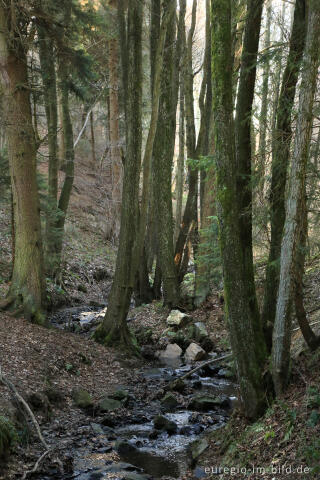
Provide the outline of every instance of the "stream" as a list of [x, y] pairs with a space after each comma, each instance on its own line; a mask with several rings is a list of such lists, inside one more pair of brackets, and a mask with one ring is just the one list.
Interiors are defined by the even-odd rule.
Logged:
[[[227, 378], [228, 372], [223, 363], [208, 365], [189, 376], [175, 393], [164, 389], [169, 382], [185, 374], [200, 363], [184, 364], [182, 358], [156, 361], [140, 369], [138, 373], [147, 395], [141, 396], [137, 395], [137, 385], [126, 385], [120, 388], [126, 392], [126, 407], [130, 413], [127, 417], [115, 418], [107, 415], [101, 420], [94, 418], [78, 432], [78, 437], [75, 441], [72, 455], [72, 472], [58, 477], [56, 472], [43, 476], [33, 476], [40, 480], [66, 479], [89, 480], [100, 480], [109, 478], [123, 480], [180, 479], [191, 469], [195, 479], [206, 478], [206, 474], [197, 464], [197, 457], [209, 446], [205, 436], [215, 430], [224, 427], [232, 410], [237, 404], [237, 386]], [[81, 334], [89, 335], [99, 320], [99, 312], [87, 309], [84, 316], [80, 307], [68, 310], [68, 315], [56, 315], [52, 317], [52, 323], [55, 327], [77, 331]], [[90, 432], [94, 437], [94, 442], [87, 442], [83, 435]], [[208, 355], [213, 358], [217, 355], [214, 351]], [[163, 397], [167, 394], [167, 402]]]

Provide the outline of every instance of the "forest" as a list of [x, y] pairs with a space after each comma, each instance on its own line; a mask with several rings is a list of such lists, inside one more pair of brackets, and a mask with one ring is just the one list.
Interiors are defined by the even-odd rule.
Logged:
[[320, 0], [0, 0], [0, 479], [69, 480], [175, 480], [218, 478], [224, 480], [311, 480], [320, 478], [320, 75]]

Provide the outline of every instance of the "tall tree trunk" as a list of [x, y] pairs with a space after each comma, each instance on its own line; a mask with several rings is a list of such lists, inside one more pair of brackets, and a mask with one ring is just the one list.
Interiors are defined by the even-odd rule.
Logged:
[[292, 164], [290, 172], [284, 231], [281, 247], [280, 268], [280, 278], [273, 336], [272, 359], [272, 367], [275, 390], [278, 396], [287, 385], [289, 374], [292, 325], [291, 320], [291, 298], [293, 286], [293, 273], [295, 256], [299, 234], [299, 219], [304, 200], [306, 169], [312, 131], [313, 113], [313, 105], [316, 88], [320, 54], [320, 3], [316, 0], [309, 0], [308, 27], [304, 57], [304, 65], [300, 90], [298, 114]]
[[300, 66], [304, 46], [306, 26], [305, 13], [305, 0], [296, 0], [294, 17], [290, 41], [290, 47], [286, 67], [283, 76], [278, 108], [277, 113], [276, 128], [273, 134], [273, 148], [271, 174], [270, 209], [271, 231], [271, 242], [266, 273], [265, 291], [262, 315], [263, 326], [269, 351], [271, 351], [273, 326], [274, 322], [279, 282], [279, 264], [282, 236], [285, 217], [285, 195], [288, 164], [290, 155], [292, 111]]
[[[73, 130], [69, 105], [69, 64], [67, 51], [61, 49], [58, 53], [58, 67], [59, 87], [61, 98], [62, 127], [63, 131], [64, 144], [63, 160], [65, 176], [58, 203], [59, 214], [56, 223], [56, 229], [57, 233], [55, 245], [56, 262], [55, 269], [56, 275], [60, 272], [63, 241], [64, 227], [72, 190], [74, 179], [74, 151]], [[71, 15], [71, 4], [65, 5], [64, 18], [64, 31], [63, 35], [65, 35], [68, 24], [69, 26]]]
[[36, 323], [44, 323], [43, 308], [45, 304], [45, 292], [39, 198], [36, 173], [36, 147], [35, 136], [32, 124], [32, 116], [30, 100], [30, 91], [27, 68], [27, 60], [25, 47], [27, 27], [16, 2], [2, 2], [0, 9], [0, 68], [2, 85], [5, 101], [6, 132], [8, 141], [9, 161], [13, 200], [14, 222], [14, 250], [15, 254], [11, 284], [7, 299], [2, 306], [6, 307], [13, 305], [14, 309], [20, 310], [27, 318]]
[[133, 291], [135, 275], [133, 257], [137, 231], [138, 218], [138, 200], [141, 157], [142, 131], [141, 117], [142, 111], [142, 26], [143, 1], [139, 0], [129, 0], [128, 11], [128, 48], [129, 62], [128, 67], [127, 116], [128, 125], [127, 130], [127, 151], [124, 170], [124, 176], [119, 244], [114, 278], [110, 294], [108, 307], [105, 318], [95, 334], [95, 338], [104, 344], [113, 346], [120, 345], [127, 350], [137, 353], [137, 348], [128, 328], [126, 320]]
[[260, 122], [259, 129], [259, 147], [258, 172], [258, 188], [261, 193], [263, 198], [265, 182], [265, 174], [267, 162], [267, 142], [268, 120], [269, 89], [270, 60], [269, 55], [271, 27], [271, 15], [272, 11], [271, 6], [271, 0], [268, 0], [266, 6], [266, 20], [264, 44], [263, 45], [266, 57], [263, 64], [262, 82], [261, 101], [261, 106], [259, 122]]
[[[166, 36], [168, 25], [171, 21], [175, 12], [173, 4], [167, 6], [167, 10], [164, 10], [155, 58], [153, 86], [152, 93], [151, 118], [144, 154], [143, 163], [143, 179], [142, 192], [140, 204], [140, 208], [139, 223], [137, 231], [136, 248], [134, 255], [134, 268], [137, 272], [139, 280], [140, 298], [143, 293], [141, 286], [147, 295], [146, 301], [151, 301], [150, 292], [148, 288], [148, 282], [147, 267], [145, 247], [145, 241], [150, 193], [151, 182], [152, 160], [153, 149], [159, 114], [159, 102], [161, 90], [161, 73], [163, 66], [163, 58]], [[147, 281], [143, 281], [145, 277]]]
[[[158, 254], [162, 276], [164, 293], [164, 303], [170, 307], [178, 305], [179, 297], [179, 291], [174, 261], [173, 236], [173, 217], [171, 192], [172, 170], [176, 124], [176, 116], [177, 100], [175, 92], [174, 78], [176, 65], [174, 63], [175, 58], [174, 54], [175, 38], [175, 18], [171, 18], [167, 30], [165, 49], [161, 81], [161, 90], [158, 123], [153, 152], [153, 181], [154, 195], [157, 203], [155, 204], [157, 224]], [[163, 8], [168, 8], [169, 3], [174, 3], [174, 8], [176, 5], [176, 0], [165, 0]]]
[[263, 4], [263, 0], [248, 0], [247, 7], [246, 20], [242, 53], [241, 60], [241, 67], [236, 108], [235, 130], [236, 154], [238, 168], [237, 175], [237, 185], [239, 208], [239, 220], [241, 236], [240, 239], [243, 253], [244, 271], [244, 280], [247, 290], [247, 296], [254, 321], [253, 325], [256, 335], [257, 350], [264, 359], [264, 344], [261, 333], [262, 329], [256, 294], [254, 277], [253, 262], [252, 227], [252, 145], [251, 140], [252, 110], [256, 77], [256, 68], [259, 40], [262, 12]]
[[246, 257], [242, 244], [242, 235], [239, 219], [241, 208], [239, 202], [237, 184], [238, 167], [235, 154], [232, 93], [233, 87], [233, 67], [231, 29], [231, 0], [213, 0], [211, 16], [212, 22], [212, 39], [213, 109], [213, 122], [214, 144], [216, 155], [217, 183], [217, 193], [220, 233], [220, 242], [223, 265], [226, 312], [232, 347], [237, 367], [239, 382], [246, 415], [250, 418], [254, 418], [263, 412], [266, 404], [263, 380], [264, 358], [257, 353], [257, 343], [254, 314], [250, 305], [249, 292], [244, 278]]
[[[184, 272], [181, 266], [188, 263], [183, 261], [184, 252], [190, 257], [189, 249], [187, 245], [187, 241], [190, 237], [191, 230], [197, 229], [197, 216], [198, 186], [199, 173], [198, 168], [194, 165], [188, 165], [188, 194], [180, 231], [176, 244], [175, 251], [175, 262], [179, 283], [183, 280]], [[188, 34], [186, 49], [185, 82], [185, 102], [186, 134], [187, 156], [190, 160], [197, 160], [196, 143], [196, 134], [194, 112], [194, 100], [193, 89], [194, 91], [192, 52], [193, 40], [196, 23], [197, 4], [197, 0], [193, 0], [191, 27]]]
[[[195, 305], [198, 306], [205, 301], [210, 291], [210, 265], [206, 263], [204, 259], [209, 248], [208, 242], [210, 237], [209, 232], [212, 222], [212, 217], [215, 213], [216, 208], [215, 203], [215, 191], [214, 184], [215, 174], [213, 165], [211, 165], [207, 173], [201, 171], [201, 204], [201, 228], [199, 234], [199, 247], [198, 258], [202, 257], [203, 261], [196, 261]], [[199, 101], [201, 116], [200, 129], [197, 148], [200, 155], [207, 156], [209, 153], [209, 140], [212, 109], [212, 83], [211, 60], [211, 35], [210, 12], [210, 1], [206, 0], [206, 36], [204, 66], [204, 76]], [[211, 145], [211, 153], [213, 153], [213, 145]]]
[[[119, 236], [120, 226], [121, 201], [122, 191], [122, 176], [123, 178], [122, 163], [119, 144], [119, 80], [118, 76], [119, 60], [119, 50], [118, 31], [113, 33], [108, 43], [108, 60], [109, 74], [110, 124], [110, 151], [112, 174], [112, 202], [108, 221], [110, 222], [110, 237], [117, 241]], [[112, 18], [116, 16], [117, 0], [110, 0], [109, 5], [112, 14]]]
[[48, 197], [46, 217], [46, 248], [45, 255], [46, 269], [48, 273], [52, 273], [52, 267], [51, 260], [55, 253], [55, 226], [57, 215], [58, 177], [58, 155], [57, 151], [58, 145], [57, 137], [58, 125], [57, 96], [53, 40], [47, 35], [45, 26], [38, 26], [39, 47], [39, 51], [45, 108], [48, 132], [48, 148], [49, 152], [48, 171]]
[[182, 53], [180, 63], [180, 70], [179, 81], [180, 85], [179, 98], [179, 151], [177, 163], [176, 184], [176, 206], [175, 219], [174, 242], [176, 242], [178, 237], [181, 226], [184, 183], [185, 153], [185, 81], [184, 77], [185, 69], [185, 43], [186, 39], [185, 34], [185, 24], [186, 4], [185, 0], [180, 0], [179, 19], [179, 23], [181, 24], [182, 36], [182, 44], [181, 49]]

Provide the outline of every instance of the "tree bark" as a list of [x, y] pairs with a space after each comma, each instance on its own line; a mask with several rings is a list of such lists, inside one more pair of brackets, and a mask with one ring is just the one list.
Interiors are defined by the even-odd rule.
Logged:
[[169, 24], [172, 20], [174, 12], [173, 4], [167, 6], [167, 10], [164, 10], [163, 17], [161, 24], [155, 59], [152, 95], [151, 116], [148, 134], [143, 159], [143, 179], [142, 192], [140, 204], [140, 212], [137, 233], [136, 246], [134, 254], [134, 270], [136, 270], [139, 278], [139, 284], [146, 290], [147, 296], [146, 300], [151, 300], [147, 282], [143, 281], [143, 277], [148, 278], [147, 271], [145, 245], [145, 239], [147, 223], [151, 182], [152, 160], [153, 149], [159, 114], [159, 102], [161, 90], [161, 73], [163, 66], [163, 58], [167, 29]]
[[[110, 151], [112, 174], [112, 183], [111, 208], [109, 213], [110, 231], [110, 237], [116, 241], [119, 239], [120, 226], [121, 203], [122, 191], [122, 185], [123, 173], [122, 162], [119, 145], [120, 138], [119, 131], [119, 80], [118, 76], [119, 60], [119, 48], [118, 31], [111, 33], [112, 37], [108, 43], [108, 48], [109, 86], [110, 130]], [[110, 0], [109, 5], [112, 14], [112, 18], [116, 16], [117, 0]]]
[[0, 67], [2, 86], [5, 98], [5, 112], [13, 202], [14, 220], [14, 253], [15, 251], [12, 278], [7, 300], [3, 303], [8, 306], [13, 304], [13, 308], [23, 312], [27, 318], [36, 323], [44, 323], [43, 309], [45, 305], [45, 291], [39, 199], [36, 172], [36, 145], [35, 136], [32, 124], [32, 116], [30, 100], [30, 91], [27, 68], [26, 45], [26, 25], [16, 3], [2, 2], [0, 9]]
[[[174, 261], [173, 236], [173, 219], [171, 191], [172, 175], [172, 166], [176, 126], [176, 115], [177, 101], [174, 82], [175, 71], [176, 65], [174, 64], [175, 28], [175, 18], [171, 18], [167, 30], [162, 73], [161, 78], [161, 90], [158, 122], [153, 152], [153, 179], [154, 197], [156, 201], [155, 209], [157, 222], [158, 258], [160, 265], [162, 277], [164, 293], [164, 303], [170, 307], [177, 306], [179, 299], [179, 291]], [[168, 8], [169, 3], [174, 3], [174, 8], [176, 4], [175, 0], [166, 0], [162, 8]]]
[[238, 167], [235, 154], [235, 146], [232, 93], [233, 89], [233, 68], [231, 26], [231, 0], [213, 0], [211, 13], [212, 25], [212, 39], [213, 109], [213, 122], [214, 144], [216, 155], [218, 209], [220, 232], [220, 242], [224, 274], [224, 281], [225, 299], [227, 319], [233, 353], [236, 361], [239, 382], [246, 415], [250, 418], [255, 418], [262, 413], [266, 406], [266, 401], [263, 380], [263, 373], [265, 358], [263, 348], [258, 351], [261, 344], [260, 339], [256, 337], [254, 314], [250, 305], [249, 292], [244, 278], [246, 257], [242, 244], [241, 231], [239, 217], [242, 207], [239, 203], [237, 184]]
[[253, 325], [256, 335], [256, 341], [261, 347], [262, 358], [264, 355], [264, 343], [261, 338], [262, 327], [256, 295], [253, 264], [252, 225], [252, 148], [251, 138], [252, 118], [252, 110], [256, 77], [256, 68], [261, 22], [263, 4], [263, 0], [248, 0], [242, 53], [241, 58], [241, 66], [237, 100], [236, 108], [235, 129], [236, 155], [238, 169], [237, 170], [237, 187], [239, 207], [239, 215], [238, 219], [240, 228], [241, 235], [240, 240], [243, 253], [244, 271], [244, 275], [243, 280], [246, 285], [248, 302], [252, 313]]
[[52, 267], [51, 260], [55, 253], [55, 225], [57, 217], [58, 177], [58, 141], [57, 137], [58, 125], [57, 95], [56, 84], [56, 76], [54, 56], [53, 40], [48, 36], [45, 25], [38, 25], [39, 48], [39, 52], [44, 99], [48, 133], [48, 148], [49, 152], [48, 171], [48, 194], [46, 218], [46, 234], [45, 257], [46, 269], [49, 274], [52, 274]]
[[[215, 177], [214, 166], [210, 165], [207, 173], [203, 168], [200, 174], [201, 181], [200, 196], [201, 228], [199, 232], [199, 249], [196, 261], [195, 300], [195, 305], [198, 306], [205, 301], [210, 291], [210, 271], [211, 267], [205, 260], [206, 254], [210, 255], [208, 242], [210, 237], [209, 231], [212, 224], [212, 217], [215, 213], [216, 208], [215, 203]], [[210, 1], [206, 0], [206, 36], [204, 66], [204, 76], [199, 101], [201, 117], [197, 149], [200, 155], [205, 156], [209, 155], [209, 142], [212, 107], [212, 83], [211, 60], [211, 34], [210, 11]], [[213, 145], [211, 141], [211, 153], [213, 153]]]
[[271, 15], [272, 11], [271, 6], [271, 0], [268, 0], [266, 7], [266, 20], [264, 44], [263, 45], [266, 56], [263, 65], [261, 100], [261, 106], [259, 122], [259, 148], [258, 167], [257, 171], [258, 177], [257, 182], [258, 188], [263, 201], [265, 186], [265, 174], [267, 162], [267, 142], [268, 120], [269, 89], [270, 61], [269, 55], [271, 26]]
[[[60, 48], [58, 55], [58, 72], [61, 106], [63, 137], [64, 138], [63, 145], [64, 149], [63, 154], [63, 160], [65, 176], [58, 203], [58, 207], [59, 211], [55, 226], [57, 234], [55, 244], [55, 264], [54, 271], [57, 276], [60, 272], [63, 241], [64, 227], [72, 190], [74, 178], [74, 151], [73, 130], [69, 105], [69, 87], [68, 83], [69, 77], [69, 63], [68, 54], [65, 49]], [[71, 17], [71, 4], [65, 5], [64, 18], [64, 27], [63, 36], [65, 36], [67, 27], [69, 25]]]
[[291, 336], [292, 331], [291, 314], [291, 298], [293, 286], [293, 271], [299, 233], [299, 217], [304, 200], [304, 187], [306, 175], [306, 168], [312, 131], [313, 113], [313, 107], [320, 56], [320, 3], [316, 0], [309, 0], [308, 27], [304, 57], [304, 65], [300, 90], [299, 105], [292, 163], [290, 174], [286, 207], [286, 214], [283, 237], [281, 247], [279, 287], [273, 336], [272, 361], [273, 380], [277, 395], [281, 394], [287, 384], [289, 376]]
[[142, 24], [143, 4], [142, 0], [129, 0], [128, 9], [128, 51], [129, 59], [128, 68], [127, 115], [127, 151], [124, 169], [124, 176], [119, 244], [114, 278], [110, 294], [108, 307], [105, 318], [95, 333], [95, 338], [106, 345], [119, 346], [133, 353], [137, 353], [137, 346], [128, 328], [126, 320], [133, 291], [135, 274], [133, 256], [137, 231], [138, 217], [138, 200], [141, 159], [142, 129], [141, 119], [142, 111]]
[[182, 214], [182, 208], [184, 184], [185, 153], [185, 81], [184, 77], [185, 63], [185, 43], [186, 39], [185, 34], [185, 25], [186, 1], [182, 0], [180, 3], [179, 17], [179, 21], [181, 25], [182, 35], [182, 44], [181, 48], [182, 52], [180, 63], [180, 72], [179, 81], [180, 85], [179, 98], [179, 151], [177, 163], [176, 184], [176, 204], [175, 221], [174, 242], [176, 242], [178, 237], [181, 226]]
[[[188, 165], [188, 194], [180, 231], [176, 244], [175, 251], [175, 262], [179, 283], [183, 280], [184, 274], [184, 269], [180, 269], [182, 265], [188, 265], [183, 261], [184, 251], [190, 258], [190, 254], [186, 239], [190, 238], [190, 227], [197, 230], [197, 211], [198, 187], [199, 169], [194, 165]], [[187, 157], [191, 160], [195, 160], [198, 158], [196, 150], [196, 134], [194, 114], [193, 73], [192, 51], [194, 33], [196, 24], [197, 0], [193, 0], [192, 15], [191, 26], [188, 35], [186, 47], [185, 78], [185, 106], [186, 128], [186, 135]]]
[[271, 172], [270, 210], [271, 232], [271, 241], [268, 262], [266, 272], [265, 293], [262, 314], [262, 321], [268, 348], [271, 352], [272, 340], [272, 334], [275, 315], [279, 282], [279, 262], [283, 229], [285, 217], [285, 195], [288, 165], [290, 155], [292, 110], [305, 40], [306, 23], [305, 16], [305, 0], [297, 0], [295, 7], [294, 17], [290, 41], [290, 47], [286, 67], [283, 76], [276, 121], [276, 128], [272, 135], [273, 150]]

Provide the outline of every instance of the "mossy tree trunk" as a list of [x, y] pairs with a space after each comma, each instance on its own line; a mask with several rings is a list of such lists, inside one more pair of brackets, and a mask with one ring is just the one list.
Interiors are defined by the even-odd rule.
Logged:
[[[174, 260], [173, 235], [173, 218], [171, 193], [172, 173], [172, 167], [176, 126], [176, 117], [177, 99], [176, 90], [177, 86], [174, 84], [175, 74], [175, 57], [174, 53], [176, 33], [175, 22], [175, 18], [171, 17], [167, 30], [161, 79], [161, 89], [158, 122], [153, 151], [153, 162], [152, 166], [153, 184], [155, 203], [155, 210], [157, 226], [158, 258], [162, 276], [164, 295], [164, 303], [170, 307], [177, 306], [179, 301], [179, 291]], [[169, 0], [165, 0], [162, 8], [167, 9], [169, 4]], [[176, 1], [172, 0], [175, 8]]]
[[[68, 50], [64, 48], [62, 42], [58, 52], [58, 85], [60, 93], [62, 121], [63, 139], [63, 160], [62, 160], [65, 176], [58, 202], [58, 213], [55, 226], [56, 230], [55, 252], [54, 263], [54, 271], [57, 276], [60, 273], [63, 242], [64, 228], [72, 190], [74, 179], [74, 150], [73, 129], [69, 104], [69, 88], [70, 62]], [[66, 32], [71, 19], [71, 11], [72, 5], [70, 3], [65, 5], [64, 16], [64, 23], [62, 36], [66, 42]]]
[[[110, 223], [110, 237], [117, 241], [119, 237], [121, 205], [123, 170], [119, 143], [120, 139], [119, 130], [119, 78], [118, 74], [119, 66], [119, 47], [118, 28], [117, 31], [110, 33], [111, 37], [108, 43], [109, 90], [110, 122], [110, 151], [112, 174], [112, 202], [110, 210], [110, 217], [108, 220]], [[116, 18], [117, 0], [110, 0], [109, 5], [111, 12], [111, 18]]]
[[[179, 283], [183, 280], [185, 272], [181, 267], [187, 265], [191, 253], [189, 248], [188, 241], [195, 234], [194, 230], [197, 230], [197, 223], [198, 217], [197, 212], [198, 190], [199, 171], [196, 165], [188, 165], [188, 194], [180, 230], [175, 247], [175, 262]], [[196, 24], [197, 0], [193, 0], [191, 24], [187, 39], [186, 50], [186, 59], [184, 72], [185, 80], [185, 106], [186, 128], [186, 136], [187, 156], [189, 160], [195, 161], [198, 157], [198, 152], [196, 152], [196, 133], [194, 111], [194, 96], [193, 92], [194, 88], [193, 57], [193, 40]], [[188, 259], [183, 259], [185, 254]]]
[[185, 66], [185, 50], [186, 46], [185, 25], [186, 1], [182, 0], [180, 3], [179, 16], [179, 21], [182, 32], [182, 40], [181, 51], [182, 53], [180, 63], [179, 88], [179, 152], [177, 161], [176, 182], [176, 203], [175, 218], [174, 241], [176, 242], [181, 228], [184, 182], [185, 154], [185, 80], [184, 76]]
[[[207, 172], [203, 168], [200, 173], [201, 177], [200, 202], [200, 207], [201, 217], [199, 236], [199, 248], [196, 263], [195, 296], [195, 305], [198, 306], [205, 301], [210, 291], [210, 265], [205, 261], [206, 253], [209, 253], [210, 247], [208, 243], [209, 239], [208, 232], [212, 222], [212, 217], [215, 213], [216, 208], [215, 203], [215, 177], [214, 166], [210, 165]], [[205, 156], [209, 154], [210, 123], [212, 112], [212, 83], [211, 60], [211, 33], [210, 10], [210, 1], [206, 0], [206, 35], [204, 65], [204, 72], [199, 101], [201, 115], [200, 128], [197, 149], [200, 155]], [[211, 143], [211, 153], [213, 153], [213, 143]]]
[[305, 12], [306, 7], [305, 0], [297, 0], [295, 6], [294, 17], [291, 35], [289, 52], [286, 67], [284, 71], [277, 112], [276, 125], [272, 135], [273, 152], [272, 156], [271, 177], [270, 202], [271, 241], [266, 274], [265, 290], [262, 314], [262, 321], [268, 348], [271, 352], [272, 342], [272, 334], [275, 315], [279, 280], [281, 242], [285, 218], [285, 194], [292, 133], [291, 127], [293, 106], [298, 78], [305, 40], [306, 25]]
[[265, 177], [268, 155], [267, 141], [268, 123], [269, 86], [270, 66], [269, 50], [270, 46], [271, 30], [271, 15], [272, 11], [271, 4], [271, 0], [268, 0], [266, 4], [266, 21], [263, 48], [265, 57], [263, 61], [262, 83], [261, 98], [261, 105], [259, 123], [259, 144], [257, 170], [258, 177], [256, 182], [262, 202], [264, 197], [265, 183]]
[[2, 306], [12, 306], [16, 310], [20, 310], [27, 318], [36, 323], [44, 323], [43, 309], [45, 305], [45, 291], [39, 199], [36, 172], [36, 145], [35, 136], [32, 124], [32, 116], [30, 100], [30, 90], [27, 67], [27, 24], [25, 18], [21, 15], [16, 2], [2, 2], [0, 9], [0, 28], [1, 78], [4, 97], [4, 101], [12, 192], [14, 219], [14, 262], [11, 283], [7, 299]]
[[58, 141], [57, 137], [58, 127], [58, 117], [57, 100], [56, 79], [54, 45], [53, 39], [47, 34], [47, 25], [38, 25], [39, 52], [45, 109], [48, 132], [48, 149], [49, 153], [48, 166], [48, 194], [46, 218], [46, 230], [45, 257], [46, 269], [49, 274], [52, 274], [52, 268], [55, 266], [51, 264], [51, 260], [55, 255], [55, 226], [57, 215], [58, 177], [59, 162], [58, 161]]
[[236, 156], [238, 168], [237, 173], [237, 185], [239, 208], [239, 223], [241, 235], [240, 240], [243, 253], [244, 275], [243, 280], [246, 285], [248, 302], [252, 315], [258, 353], [264, 358], [265, 345], [262, 336], [262, 328], [256, 295], [253, 264], [252, 223], [252, 146], [251, 139], [252, 113], [256, 76], [256, 68], [263, 4], [263, 0], [248, 0], [244, 35], [236, 109], [235, 126]]
[[233, 352], [237, 366], [238, 376], [245, 413], [250, 418], [254, 418], [263, 412], [266, 406], [266, 402], [263, 376], [265, 357], [264, 351], [260, 349], [260, 339], [256, 337], [255, 314], [250, 305], [250, 294], [245, 277], [247, 270], [246, 265], [247, 259], [242, 243], [242, 232], [239, 220], [242, 206], [239, 202], [238, 187], [237, 183], [239, 166], [236, 160], [233, 115], [233, 101], [232, 97], [233, 85], [233, 68], [231, 26], [231, 0], [213, 0], [211, 13], [212, 29], [212, 38], [213, 118], [213, 127], [217, 177], [217, 194], [221, 252], [223, 265], [226, 314]]
[[292, 328], [291, 309], [292, 292], [294, 284], [294, 266], [299, 238], [299, 224], [304, 219], [301, 213], [305, 200], [305, 192], [306, 170], [312, 132], [314, 96], [316, 91], [318, 71], [320, 58], [320, 3], [316, 0], [310, 0], [309, 5], [307, 35], [303, 63], [303, 68], [299, 99], [299, 104], [292, 162], [290, 172], [283, 239], [281, 245], [280, 268], [280, 276], [275, 320], [273, 334], [272, 359], [272, 368], [274, 384], [277, 395], [282, 393], [288, 382], [290, 367], [290, 353]]
[[143, 4], [142, 0], [129, 0], [128, 9], [128, 70], [127, 113], [127, 150], [124, 171], [124, 176], [119, 243], [114, 279], [109, 297], [109, 303], [105, 318], [95, 333], [95, 338], [106, 345], [119, 346], [136, 354], [137, 348], [128, 328], [126, 320], [133, 291], [135, 275], [133, 256], [137, 236], [138, 214], [138, 200], [141, 159], [142, 127], [141, 123], [142, 103], [142, 24]]
[[142, 191], [140, 205], [136, 244], [133, 261], [135, 269], [137, 273], [137, 297], [139, 302], [148, 303], [152, 300], [152, 291], [149, 285], [147, 267], [145, 245], [146, 230], [148, 217], [148, 211], [151, 186], [152, 159], [153, 149], [159, 114], [159, 103], [161, 88], [161, 73], [163, 66], [164, 49], [168, 25], [174, 16], [174, 4], [168, 6], [163, 12], [163, 17], [160, 28], [157, 48], [155, 53], [154, 72], [151, 106], [151, 115], [149, 129], [146, 142], [143, 159]]

